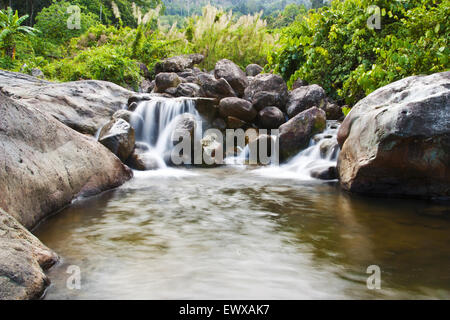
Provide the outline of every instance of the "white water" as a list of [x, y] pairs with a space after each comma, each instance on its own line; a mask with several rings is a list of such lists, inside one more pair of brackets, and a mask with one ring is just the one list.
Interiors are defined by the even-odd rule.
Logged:
[[[153, 159], [158, 163], [158, 167], [166, 169], [167, 166], [164, 160], [164, 156], [173, 149], [173, 144], [171, 140], [171, 136], [180, 117], [186, 114], [194, 115], [196, 119], [200, 120], [200, 116], [195, 107], [195, 102], [191, 99], [182, 99], [184, 98], [173, 99], [156, 97], [149, 101], [144, 101], [140, 102], [131, 119], [131, 125], [136, 129], [136, 142], [145, 145], [148, 150], [146, 156]], [[201, 130], [201, 128], [196, 129]]]
[[[327, 121], [327, 125], [326, 130], [322, 133], [318, 134], [311, 139], [309, 147], [301, 152], [287, 163], [280, 166], [272, 166], [253, 171], [253, 173], [260, 175], [276, 178], [307, 180], [314, 180], [311, 176], [312, 172], [321, 168], [334, 167], [336, 166], [339, 153], [339, 147], [337, 143], [337, 134], [339, 127], [339, 123], [336, 121]], [[330, 144], [330, 148], [326, 150], [320, 151], [324, 144]]]

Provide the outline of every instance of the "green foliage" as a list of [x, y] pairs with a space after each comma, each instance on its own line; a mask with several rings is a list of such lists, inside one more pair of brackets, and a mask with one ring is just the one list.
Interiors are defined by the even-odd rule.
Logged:
[[[435, 73], [449, 69], [449, 51], [448, 44], [450, 31], [448, 21], [450, 13], [450, 0], [437, 1], [433, 0], [413, 0], [404, 2], [384, 0], [371, 1], [367, 0], [334, 1], [331, 5], [312, 12], [283, 30], [280, 42], [281, 48], [269, 55], [269, 68], [278, 72], [292, 84], [298, 78], [322, 85], [327, 92], [337, 99], [352, 104], [380, 87], [410, 75]], [[374, 13], [367, 10], [371, 4], [381, 7], [381, 30], [367, 28], [367, 21]]]
[[68, 8], [73, 4], [64, 0], [62, 1], [56, 1], [48, 7], [43, 9], [36, 17], [36, 22], [35, 27], [42, 31], [41, 38], [45, 40], [45, 42], [49, 42], [54, 45], [61, 45], [74, 37], [78, 37], [91, 27], [99, 23], [99, 19], [96, 14], [87, 11], [86, 7], [80, 6], [81, 12], [80, 20], [81, 22], [80, 29], [69, 29], [67, 23], [71, 15], [68, 12]]
[[83, 51], [74, 58], [69, 58], [55, 62], [43, 68], [44, 73], [50, 78], [65, 81], [75, 81], [83, 79], [90, 79], [110, 81], [137, 90], [140, 83], [140, 69], [138, 64], [127, 56], [128, 54], [124, 48], [110, 45], [102, 45], [104, 46], [90, 48]]
[[13, 10], [9, 7], [4, 11], [0, 9], [0, 47], [4, 50], [4, 54], [14, 60], [16, 55], [16, 49], [17, 45], [20, 40], [24, 40], [26, 41], [28, 37], [33, 36], [40, 31], [30, 27], [22, 25], [28, 17], [28, 15], [23, 16], [19, 18], [18, 11], [13, 12]]
[[172, 40], [176, 39], [192, 52], [203, 54], [206, 58], [202, 66], [208, 70], [212, 69], [218, 60], [225, 58], [229, 59], [244, 68], [251, 63], [265, 64], [267, 55], [275, 44], [276, 38], [268, 32], [266, 22], [261, 18], [260, 14], [243, 16], [239, 18], [235, 18], [232, 13], [208, 5], [204, 8], [202, 16], [195, 16], [189, 20], [188, 27], [178, 33], [172, 29], [168, 34], [167, 39]]

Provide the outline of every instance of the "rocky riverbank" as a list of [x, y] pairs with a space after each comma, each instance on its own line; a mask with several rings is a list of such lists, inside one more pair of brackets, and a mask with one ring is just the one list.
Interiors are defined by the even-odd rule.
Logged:
[[[119, 186], [132, 177], [131, 168], [146, 171], [149, 167], [141, 153], [143, 147], [137, 143], [132, 118], [140, 102], [163, 97], [189, 99], [210, 128], [254, 130], [257, 134], [246, 143], [268, 138], [259, 129], [280, 129], [280, 159], [287, 161], [307, 147], [311, 138], [325, 129], [327, 120], [344, 120], [341, 107], [327, 97], [324, 90], [317, 84], [309, 85], [299, 80], [290, 91], [282, 78], [276, 75], [261, 73], [263, 69], [256, 65], [249, 65], [245, 72], [229, 60], [220, 60], [213, 71], [200, 70], [194, 66], [204, 58], [200, 55], [173, 57], [159, 63], [154, 81], [148, 81], [145, 93], [137, 94], [110, 83], [101, 81], [82, 81], [66, 83], [53, 83], [17, 73], [0, 71], [0, 299], [33, 299], [41, 296], [49, 282], [43, 271], [58, 261], [57, 255], [41, 243], [28, 231], [43, 219], [71, 203], [76, 197], [89, 196]], [[376, 91], [358, 103], [342, 123], [338, 138], [341, 149], [337, 170], [342, 187], [350, 192], [381, 196], [450, 199], [450, 71], [433, 75], [406, 78]], [[195, 118], [183, 117], [175, 128], [193, 134]], [[202, 145], [211, 155], [224, 147], [209, 137], [202, 139]], [[316, 176], [336, 177], [318, 172]], [[94, 136], [99, 132], [98, 141]]]

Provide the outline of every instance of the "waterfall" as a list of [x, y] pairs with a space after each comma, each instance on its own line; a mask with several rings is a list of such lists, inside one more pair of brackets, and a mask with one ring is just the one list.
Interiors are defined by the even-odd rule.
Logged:
[[176, 126], [178, 121], [183, 115], [188, 114], [194, 115], [196, 119], [200, 120], [200, 116], [195, 106], [195, 102], [191, 99], [154, 97], [151, 101], [141, 101], [131, 117], [131, 124], [135, 130], [137, 146], [144, 151], [143, 156], [151, 162], [157, 162], [157, 168], [166, 168], [167, 166], [164, 160], [173, 148], [173, 144], [171, 140], [171, 136]]
[[302, 151], [290, 160], [289, 162], [278, 167], [273, 167], [263, 168], [259, 170], [255, 170], [255, 173], [262, 175], [281, 178], [308, 180], [313, 179], [313, 176], [330, 168], [334, 168], [336, 167], [340, 149], [337, 140], [337, 134], [340, 124], [336, 121], [327, 121], [327, 123], [325, 131], [314, 136], [311, 140], [308, 148]]

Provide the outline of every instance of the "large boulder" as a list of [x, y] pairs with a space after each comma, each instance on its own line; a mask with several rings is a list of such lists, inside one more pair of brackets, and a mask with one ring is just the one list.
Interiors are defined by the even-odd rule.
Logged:
[[248, 84], [247, 76], [245, 72], [241, 68], [231, 61], [227, 59], [224, 59], [217, 62], [215, 66], [214, 74], [217, 79], [223, 78], [228, 82], [240, 98], [244, 95], [244, 91]]
[[227, 97], [235, 97], [237, 96], [235, 92], [228, 82], [224, 78], [216, 79], [213, 75], [206, 73], [202, 73], [198, 75], [199, 82], [206, 97], [213, 98], [220, 100]]
[[182, 83], [178, 85], [175, 96], [180, 97], [200, 97], [204, 96], [203, 90], [202, 89], [198, 84], [194, 83]]
[[234, 117], [247, 122], [251, 122], [255, 119], [257, 115], [257, 111], [253, 107], [251, 103], [246, 100], [234, 97], [229, 98], [225, 98], [220, 101], [219, 107], [219, 111], [223, 118]]
[[288, 95], [288, 91], [287, 86], [283, 78], [277, 75], [269, 74], [259, 74], [251, 81], [246, 89], [245, 88], [244, 99], [245, 99], [253, 103], [255, 108], [259, 111], [266, 107], [273, 106], [277, 107], [282, 110], [285, 110], [285, 106], [287, 101]]
[[339, 120], [343, 115], [340, 107], [330, 99], [328, 98], [326, 92], [321, 86], [315, 85], [308, 85], [300, 86], [290, 92], [286, 108], [287, 113], [290, 118], [294, 117], [298, 114], [314, 106], [324, 110], [326, 113], [328, 120]]
[[377, 90], [355, 105], [339, 129], [338, 140], [342, 149], [339, 157], [338, 168], [342, 187], [350, 192], [378, 195], [419, 197], [424, 198], [450, 198], [450, 71], [426, 76], [408, 77]]
[[250, 77], [254, 77], [261, 73], [263, 70], [264, 69], [260, 66], [256, 64], [251, 64], [246, 67], [246, 75]]
[[155, 65], [155, 73], [157, 74], [163, 72], [182, 72], [188, 69], [193, 69], [194, 65], [202, 63], [205, 57], [200, 54], [192, 54], [190, 55], [184, 55], [168, 58], [160, 62]]
[[31, 228], [44, 218], [67, 205], [76, 197], [84, 195], [92, 195], [119, 186], [132, 177], [132, 172], [122, 164], [120, 160], [94, 139], [78, 133], [58, 121], [51, 116], [31, 106], [19, 103], [0, 93], [0, 161], [2, 169], [0, 171], [0, 207], [8, 213], [27, 228]]
[[106, 147], [113, 153], [119, 157], [124, 163], [132, 153], [135, 146], [135, 131], [128, 122], [120, 118], [116, 120], [114, 119], [102, 128], [99, 137], [99, 142]]
[[181, 82], [181, 80], [176, 73], [160, 73], [156, 76], [155, 81], [156, 88], [155, 86], [155, 91], [159, 93], [163, 93], [165, 91], [170, 88], [176, 88]]
[[[37, 299], [41, 298], [46, 288], [50, 282], [44, 272], [58, 261], [57, 255], [49, 249], [12, 217], [0, 208], [0, 300], [14, 300]], [[19, 194], [22, 191], [18, 190]]]
[[304, 111], [288, 121], [279, 128], [280, 132], [279, 138], [280, 160], [284, 161], [294, 156], [299, 152], [307, 147], [308, 147], [310, 140], [314, 135], [323, 131], [326, 126], [326, 115], [324, 111], [316, 107], [314, 107]]
[[291, 118], [295, 117], [298, 114], [312, 107], [316, 107], [321, 108], [326, 105], [327, 101], [327, 96], [325, 90], [321, 87], [315, 84], [308, 86], [302, 86], [295, 89], [289, 93], [289, 97], [286, 109], [288, 116]]
[[258, 120], [260, 127], [260, 128], [267, 129], [276, 129], [286, 122], [285, 116], [281, 110], [275, 107], [266, 107], [258, 113]]
[[61, 122], [75, 130], [81, 133], [88, 134], [94, 136], [104, 123], [108, 122], [112, 115], [117, 111], [126, 106], [128, 100], [134, 93], [110, 82], [89, 80], [63, 83], [53, 83], [45, 81], [26, 75], [18, 73], [4, 71], [0, 70], [0, 92], [22, 103], [48, 113]]

